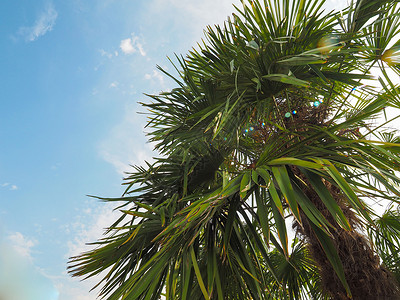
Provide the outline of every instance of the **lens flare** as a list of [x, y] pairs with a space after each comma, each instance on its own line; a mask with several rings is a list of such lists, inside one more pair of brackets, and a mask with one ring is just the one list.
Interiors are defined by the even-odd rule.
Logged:
[[339, 46], [337, 38], [332, 36], [325, 36], [318, 41], [317, 46], [319, 50], [322, 54], [326, 54], [327, 53], [336, 47], [338, 47]]
[[313, 103], [314, 108], [315, 107], [319, 107], [321, 103], [320, 101], [316, 101], [314, 102]]

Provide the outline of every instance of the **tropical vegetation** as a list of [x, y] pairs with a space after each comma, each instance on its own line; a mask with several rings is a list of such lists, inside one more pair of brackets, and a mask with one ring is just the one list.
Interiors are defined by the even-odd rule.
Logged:
[[126, 190], [122, 197], [101, 199], [115, 204], [121, 215], [92, 250], [71, 259], [69, 269], [72, 275], [90, 277], [101, 275], [100, 296], [108, 300], [128, 299], [400, 299], [400, 221], [399, 202], [400, 139], [389, 123], [399, 117], [400, 90], [394, 79], [400, 75], [399, 60], [400, 6], [393, 0], [356, 0], [342, 11], [326, 11], [323, 0], [257, 0], [245, 2], [222, 26], [207, 27], [205, 40], [185, 56], [175, 56], [176, 76], [160, 69], [177, 84], [171, 91], [149, 96], [152, 100], [143, 104], [149, 115], [149, 136], [159, 156], [145, 166], [136, 166], [125, 180]]

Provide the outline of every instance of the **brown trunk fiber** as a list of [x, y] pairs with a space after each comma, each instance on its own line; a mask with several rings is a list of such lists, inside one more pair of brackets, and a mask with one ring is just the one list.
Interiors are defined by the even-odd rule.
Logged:
[[[381, 264], [379, 258], [372, 249], [370, 241], [364, 236], [355, 230], [355, 228], [361, 229], [361, 225], [357, 218], [350, 209], [341, 191], [336, 187], [328, 183], [325, 183], [330, 192], [341, 208], [349, 221], [353, 229], [352, 231], [347, 231], [341, 228], [334, 220], [330, 213], [320, 199], [316, 192], [309, 188], [310, 185], [302, 187], [303, 191], [330, 223], [335, 226], [335, 230], [331, 230], [334, 244], [344, 268], [344, 273], [352, 295], [352, 299], [347, 296], [345, 289], [336, 274], [318, 240], [310, 226], [305, 215], [301, 212], [303, 227], [296, 223], [293, 226], [305, 239], [309, 246], [310, 251], [313, 258], [319, 268], [322, 279], [322, 288], [326, 292], [334, 299], [345, 300], [349, 299], [360, 300], [400, 299], [400, 289], [391, 273]], [[307, 180], [300, 174], [294, 170], [306, 184]]]

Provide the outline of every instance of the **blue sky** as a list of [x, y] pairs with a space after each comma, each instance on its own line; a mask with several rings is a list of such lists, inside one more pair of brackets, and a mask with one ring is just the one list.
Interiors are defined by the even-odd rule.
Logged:
[[[94, 281], [80, 282], [66, 275], [66, 264], [69, 257], [87, 249], [84, 244], [100, 237], [103, 229], [112, 223], [118, 214], [109, 206], [86, 196], [119, 197], [123, 191], [121, 184], [124, 171], [129, 171], [129, 164], [140, 164], [151, 159], [152, 152], [144, 134], [145, 116], [136, 113], [142, 109], [136, 102], [147, 100], [143, 93], [155, 93], [172, 88], [173, 84], [156, 69], [157, 64], [172, 72], [172, 68], [166, 57], [185, 53], [201, 39], [206, 25], [220, 23], [233, 12], [232, 2], [239, 4], [238, 0], [205, 0], [201, 2], [193, 0], [103, 0], [37, 1], [19, 0], [2, 2], [0, 6], [0, 82], [0, 222], [0, 298], [10, 300], [93, 300], [97, 294], [88, 292]], [[343, 5], [344, 0], [327, 0], [330, 7]]]

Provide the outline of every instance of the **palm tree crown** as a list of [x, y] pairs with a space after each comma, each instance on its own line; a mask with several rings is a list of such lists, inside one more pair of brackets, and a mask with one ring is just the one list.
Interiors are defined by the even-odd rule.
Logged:
[[[162, 71], [176, 81], [177, 87], [168, 92], [150, 96], [153, 101], [143, 104], [149, 111], [150, 139], [161, 156], [145, 167], [137, 167], [126, 179], [126, 191], [122, 198], [102, 200], [120, 202], [121, 216], [109, 229], [107, 235], [96, 243], [98, 247], [71, 260], [70, 271], [75, 276], [93, 276], [105, 271], [100, 295], [108, 299], [159, 299], [162, 294], [168, 299], [380, 299], [399, 297], [399, 232], [398, 213], [392, 210], [380, 218], [367, 203], [384, 200], [397, 205], [400, 195], [396, 173], [400, 168], [400, 143], [396, 135], [374, 121], [385, 114], [386, 108], [400, 109], [400, 94], [388, 71], [400, 74], [397, 64], [400, 41], [396, 39], [400, 30], [399, 7], [395, 1], [357, 0], [340, 12], [323, 11], [324, 0], [257, 0], [248, 2], [221, 26], [207, 27], [206, 40], [185, 57], [177, 57], [177, 77]], [[291, 221], [295, 232], [292, 244], [287, 226]], [[380, 79], [374, 79], [375, 70], [380, 70]]]

